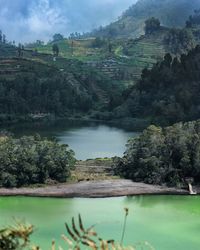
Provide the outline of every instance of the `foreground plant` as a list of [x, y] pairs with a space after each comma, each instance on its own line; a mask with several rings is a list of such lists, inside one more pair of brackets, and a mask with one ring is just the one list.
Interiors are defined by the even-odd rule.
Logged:
[[0, 250], [11, 250], [22, 249], [26, 247], [29, 243], [29, 240], [30, 236], [33, 232], [33, 226], [31, 225], [26, 225], [16, 222], [16, 225], [15, 225], [11, 227], [0, 230]]
[[[131, 250], [142, 249], [142, 250], [146, 249], [153, 250], [153, 248], [148, 242], [140, 243], [133, 247], [124, 247], [123, 244], [126, 228], [127, 219], [129, 211], [128, 208], [125, 208], [125, 215], [124, 220], [121, 240], [120, 244], [116, 242], [112, 239], [106, 240], [100, 237], [94, 229], [95, 225], [90, 226], [89, 228], [85, 228], [80, 213], [78, 216], [78, 223], [76, 223], [74, 217], [72, 218], [71, 225], [65, 223], [66, 230], [68, 235], [63, 234], [62, 238], [66, 244], [66, 248], [64, 249], [58, 246], [58, 250], [79, 250], [83, 249], [98, 250]], [[43, 250], [38, 246], [30, 246], [29, 240], [30, 236], [33, 232], [33, 225], [25, 225], [18, 223], [13, 227], [8, 228], [0, 230], [0, 250], [20, 250], [28, 248], [32, 250]], [[52, 241], [52, 250], [57, 250], [55, 241]]]
[[[129, 209], [125, 207], [125, 215], [123, 225], [122, 235], [120, 244], [114, 240], [112, 239], [106, 240], [101, 238], [94, 229], [95, 225], [93, 225], [87, 229], [86, 230], [82, 221], [81, 215], [79, 213], [78, 219], [78, 223], [75, 223], [75, 220], [73, 216], [71, 223], [71, 228], [68, 223], [65, 224], [68, 235], [62, 235], [62, 239], [66, 242], [68, 246], [68, 250], [79, 250], [83, 249], [100, 250], [127, 250], [146, 249], [153, 250], [153, 247], [147, 242], [140, 243], [135, 246], [124, 247], [124, 240], [126, 229], [127, 218], [129, 213]], [[52, 246], [52, 250], [55, 250], [55, 242], [53, 242]], [[66, 249], [59, 248], [59, 250], [66, 250]]]

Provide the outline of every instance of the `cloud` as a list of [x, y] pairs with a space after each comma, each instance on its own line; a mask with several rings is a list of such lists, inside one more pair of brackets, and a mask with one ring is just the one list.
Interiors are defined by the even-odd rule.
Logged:
[[13, 40], [25, 42], [26, 41], [31, 41], [39, 39], [47, 41], [51, 38], [54, 33], [61, 33], [68, 36], [71, 32], [84, 32], [89, 31], [102, 25], [106, 25], [112, 21], [116, 20], [119, 15], [132, 4], [136, 2], [136, 0], [0, 0], [0, 27], [7, 36], [9, 40]]

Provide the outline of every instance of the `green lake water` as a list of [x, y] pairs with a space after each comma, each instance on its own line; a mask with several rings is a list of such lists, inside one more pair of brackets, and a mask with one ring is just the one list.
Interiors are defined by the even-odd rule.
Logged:
[[43, 250], [50, 250], [50, 243], [52, 239], [56, 239], [57, 245], [63, 245], [60, 235], [65, 233], [64, 222], [69, 222], [72, 216], [76, 216], [81, 213], [85, 226], [90, 226], [97, 222], [96, 230], [101, 236], [107, 239], [113, 238], [120, 242], [124, 212], [124, 207], [129, 208], [129, 214], [125, 239], [126, 245], [138, 245], [147, 241], [158, 250], [200, 250], [200, 196], [138, 196], [136, 197], [111, 198], [103, 199], [63, 199], [41, 198], [34, 198], [14, 197], [0, 198], [0, 226], [11, 224], [14, 218], [23, 219], [35, 225], [36, 229], [34, 236], [32, 237], [32, 241], [41, 245]]

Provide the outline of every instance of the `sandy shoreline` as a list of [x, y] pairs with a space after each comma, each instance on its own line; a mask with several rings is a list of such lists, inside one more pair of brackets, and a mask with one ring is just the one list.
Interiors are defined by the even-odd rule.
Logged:
[[137, 183], [127, 180], [119, 179], [121, 180], [115, 180], [93, 181], [83, 182], [71, 184], [61, 184], [52, 186], [33, 188], [17, 188], [12, 189], [0, 188], [0, 196], [18, 196], [41, 197], [46, 197], [69, 198], [97, 198], [114, 197], [134, 195], [157, 195], [162, 194], [183, 195], [187, 195], [189, 191], [175, 188], [169, 188], [160, 186], [144, 184], [145, 183]]

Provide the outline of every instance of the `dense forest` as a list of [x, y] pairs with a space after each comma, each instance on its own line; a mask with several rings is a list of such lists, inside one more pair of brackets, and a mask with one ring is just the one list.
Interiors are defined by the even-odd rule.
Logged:
[[200, 46], [196, 46], [196, 48], [191, 50], [188, 54], [184, 54], [179, 58], [175, 57], [173, 58], [170, 54], [166, 54], [163, 61], [155, 64], [151, 70], [144, 69], [140, 80], [135, 87], [133, 87], [127, 99], [120, 109], [117, 109], [118, 115], [122, 115], [128, 111], [131, 116], [136, 117], [145, 117], [150, 118], [155, 122], [171, 124], [178, 121], [185, 121], [200, 118], [200, 109], [199, 111], [200, 104], [199, 97], [200, 87], [199, 83], [200, 79]]
[[83, 63], [72, 60], [66, 61], [65, 65], [66, 69], [64, 69], [31, 60], [19, 58], [15, 58], [13, 59], [2, 59], [0, 62], [5, 67], [1, 69], [0, 80], [0, 116], [2, 121], [18, 116], [34, 114], [53, 114], [62, 117], [68, 117], [76, 113], [85, 113], [90, 110], [99, 108], [108, 105], [111, 97], [115, 95], [119, 90], [117, 86], [113, 89], [114, 84], [112, 80], [100, 73], [83, 65]]
[[186, 183], [188, 178], [193, 179], [196, 184], [200, 184], [200, 120], [192, 122], [184, 123], [178, 123], [170, 127], [163, 128], [154, 126], [153, 125], [149, 127], [138, 137], [130, 140], [127, 145], [127, 149], [123, 158], [119, 160], [115, 171], [122, 176], [133, 180], [134, 181], [144, 182], [152, 184], [165, 184], [173, 186], [184, 186]]
[[61, 182], [65, 182], [70, 175], [70, 171], [73, 167], [75, 163], [74, 155], [73, 151], [70, 150], [67, 145], [61, 145], [55, 141], [51, 141], [47, 139], [43, 139], [38, 135], [28, 137], [26, 136], [16, 139], [10, 136], [5, 135], [0, 137], [0, 187], [5, 187], [9, 188], [14, 187], [20, 187], [25, 185], [29, 185], [38, 183], [42, 184], [54, 181]]

